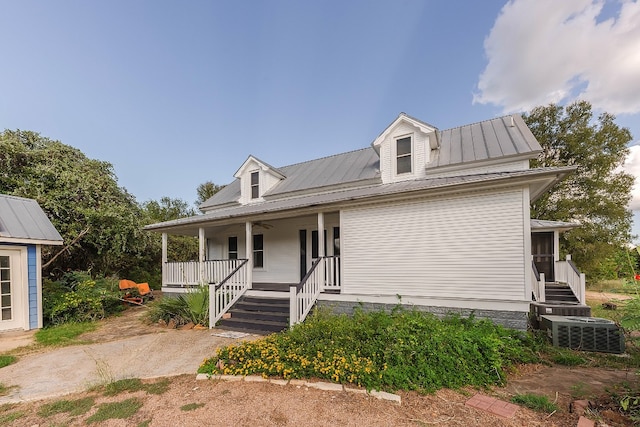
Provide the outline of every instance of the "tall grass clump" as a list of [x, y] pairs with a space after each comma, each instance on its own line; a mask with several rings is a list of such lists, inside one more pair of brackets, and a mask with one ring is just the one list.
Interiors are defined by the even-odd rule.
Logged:
[[525, 333], [506, 329], [487, 321], [450, 316], [440, 320], [431, 314], [398, 307], [390, 313], [357, 311], [353, 316], [335, 315], [319, 310], [304, 322], [285, 332], [271, 335], [259, 340], [221, 348], [215, 357], [204, 361], [198, 372], [214, 374], [277, 376], [287, 378], [304, 378], [315, 377], [339, 383], [355, 384], [369, 388], [393, 390], [401, 389], [430, 392], [442, 388], [459, 388], [467, 385], [484, 386], [503, 383], [506, 369], [517, 363], [537, 361], [538, 343]]
[[176, 325], [183, 325], [188, 323], [199, 324], [205, 326], [209, 325], [209, 285], [202, 285], [190, 290], [186, 293], [175, 297], [164, 297], [160, 300], [150, 305], [149, 318], [152, 322], [156, 322], [160, 320], [167, 322], [173, 320]]

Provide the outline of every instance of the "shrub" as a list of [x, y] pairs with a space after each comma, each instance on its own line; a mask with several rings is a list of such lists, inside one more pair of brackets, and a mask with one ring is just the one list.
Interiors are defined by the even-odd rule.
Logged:
[[528, 335], [497, 326], [488, 321], [480, 321], [452, 316], [441, 320], [430, 314], [398, 308], [391, 313], [380, 312], [366, 313], [357, 310], [353, 317], [332, 315], [320, 310], [300, 324], [285, 332], [268, 336], [260, 340], [221, 348], [215, 357], [204, 361], [198, 372], [213, 374], [280, 376], [286, 378], [316, 377], [339, 383], [351, 383], [369, 388], [432, 391], [445, 387], [458, 388], [467, 385], [483, 386], [504, 381], [504, 371], [515, 363], [537, 361], [536, 344]]
[[43, 289], [43, 319], [46, 325], [56, 325], [69, 322], [83, 322], [101, 319], [122, 309], [122, 305], [119, 300], [120, 294], [115, 280], [103, 278], [93, 279], [86, 272], [72, 272], [65, 274], [58, 282], [45, 282]]
[[202, 285], [193, 289], [188, 292], [177, 297], [165, 297], [150, 306], [149, 318], [153, 323], [161, 320], [168, 322], [172, 320], [178, 325], [183, 325], [189, 323], [197, 324], [209, 326], [209, 289], [208, 285]]

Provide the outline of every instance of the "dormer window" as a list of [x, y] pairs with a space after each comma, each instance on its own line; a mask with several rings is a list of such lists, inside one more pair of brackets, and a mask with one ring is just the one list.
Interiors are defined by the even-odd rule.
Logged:
[[259, 172], [257, 171], [251, 173], [251, 198], [254, 199], [259, 198]]
[[408, 137], [404, 137], [396, 140], [396, 174], [412, 173], [412, 141], [410, 136]]

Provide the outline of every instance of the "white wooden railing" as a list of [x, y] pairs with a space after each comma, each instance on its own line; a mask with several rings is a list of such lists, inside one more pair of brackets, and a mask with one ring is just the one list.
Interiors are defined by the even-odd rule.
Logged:
[[531, 283], [533, 293], [536, 301], [539, 302], [546, 302], [546, 298], [545, 273], [539, 273], [536, 266], [534, 262], [532, 262], [532, 267], [533, 271]]
[[229, 273], [224, 279], [218, 283], [209, 285], [210, 311], [209, 309], [210, 317], [209, 321], [210, 329], [214, 327], [216, 322], [231, 308], [246, 291], [249, 287], [247, 270], [248, 260], [233, 260], [238, 262], [236, 268]]
[[325, 271], [326, 258], [323, 257], [315, 260], [311, 268], [304, 277], [299, 284], [290, 286], [290, 313], [289, 322], [291, 326], [304, 321], [304, 320], [311, 310], [323, 288], [325, 279], [323, 276]]
[[558, 282], [566, 283], [572, 290], [578, 300], [582, 304], [586, 304], [586, 282], [585, 275], [579, 271], [571, 259], [571, 255], [567, 255], [565, 261], [555, 261], [555, 280]]
[[324, 263], [325, 277], [324, 290], [341, 290], [341, 279], [340, 272], [341, 274], [340, 263], [340, 256], [328, 256], [323, 258], [325, 259]]
[[218, 283], [223, 280], [245, 260], [238, 259], [227, 259], [225, 260], [208, 260], [201, 263], [197, 261], [177, 262], [169, 262], [165, 264], [163, 271], [163, 286], [182, 286], [186, 287], [198, 285], [204, 283]]

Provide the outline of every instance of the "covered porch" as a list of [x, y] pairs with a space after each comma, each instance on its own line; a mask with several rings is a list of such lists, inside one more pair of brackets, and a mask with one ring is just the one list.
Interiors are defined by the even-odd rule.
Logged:
[[[341, 293], [340, 234], [340, 212], [315, 212], [293, 217], [273, 216], [266, 218], [248, 218], [243, 222], [223, 220], [185, 224], [162, 231], [162, 291], [167, 294], [179, 294], [199, 285], [210, 285], [210, 324], [215, 325], [229, 309], [245, 295], [269, 298], [286, 298], [289, 302], [288, 325], [303, 321], [321, 292]], [[169, 234], [198, 236], [198, 261], [167, 260]]]

